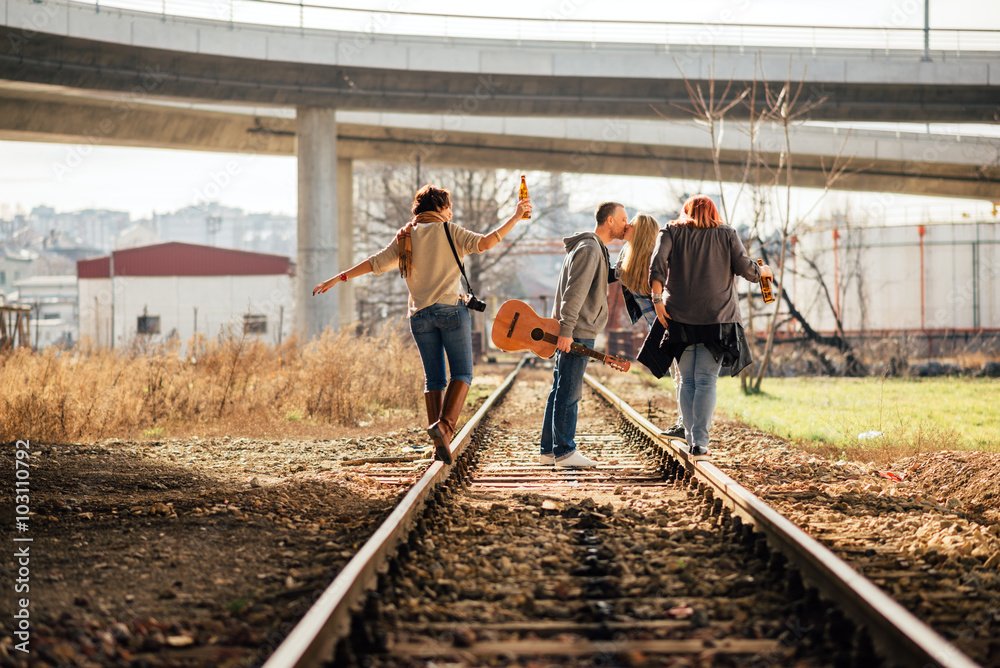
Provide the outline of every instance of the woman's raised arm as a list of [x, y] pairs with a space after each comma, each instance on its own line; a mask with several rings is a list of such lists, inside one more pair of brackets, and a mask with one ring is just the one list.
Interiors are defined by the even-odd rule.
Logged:
[[502, 225], [479, 241], [478, 250], [483, 252], [494, 247], [511, 231], [518, 221], [522, 219], [524, 213], [531, 213], [532, 207], [530, 199], [519, 200], [514, 214]]

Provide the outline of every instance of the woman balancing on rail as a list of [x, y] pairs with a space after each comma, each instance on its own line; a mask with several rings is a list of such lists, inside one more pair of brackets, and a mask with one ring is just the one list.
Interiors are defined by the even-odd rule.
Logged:
[[[626, 243], [622, 249], [615, 267], [615, 277], [620, 281], [623, 298], [630, 321], [634, 326], [641, 318], [645, 321], [647, 328], [652, 329], [657, 317], [651, 297], [651, 289], [649, 281], [649, 267], [654, 246], [660, 227], [655, 218], [639, 211], [626, 229], [624, 239]], [[675, 424], [666, 430], [662, 430], [661, 434], [676, 438], [685, 438], [683, 423], [678, 401], [678, 415]], [[676, 394], [680, 379], [676, 361], [670, 366]]]
[[[408, 306], [410, 329], [420, 354], [425, 376], [424, 396], [429, 426], [427, 430], [433, 441], [437, 457], [446, 464], [452, 464], [450, 444], [473, 377], [471, 319], [460, 288], [460, 269], [455, 254], [460, 258], [472, 253], [481, 253], [497, 245], [532, 208], [529, 198], [520, 200], [513, 215], [493, 232], [483, 235], [449, 222], [452, 217], [452, 206], [449, 191], [426, 184], [416, 194], [412, 207], [413, 218], [399, 230], [394, 240], [382, 250], [344, 272], [330, 278], [314, 287], [313, 295], [324, 293], [336, 284], [371, 272], [379, 275], [397, 266], [409, 290]], [[446, 379], [445, 356], [451, 373], [450, 381]], [[454, 245], [454, 254], [446, 232], [446, 227]]]
[[709, 429], [716, 402], [716, 381], [722, 365], [727, 363], [733, 376], [752, 361], [741, 323], [735, 277], [740, 276], [756, 284], [762, 277], [773, 278], [772, 270], [767, 265], [759, 266], [749, 258], [736, 231], [722, 221], [715, 205], [706, 195], [695, 195], [684, 203], [682, 215], [659, 232], [653, 251], [649, 274], [653, 304], [659, 326], [650, 332], [638, 359], [662, 376], [672, 360], [677, 358], [680, 375], [679, 400], [687, 442], [692, 455], [708, 455]]

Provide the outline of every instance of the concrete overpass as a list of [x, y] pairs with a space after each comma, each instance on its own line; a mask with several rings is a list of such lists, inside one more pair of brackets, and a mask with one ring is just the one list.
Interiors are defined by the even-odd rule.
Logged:
[[[413, 163], [419, 157], [422, 164], [646, 176], [715, 181], [711, 142], [707, 130], [690, 121], [622, 119], [508, 117], [336, 111], [337, 152], [340, 159]], [[264, 116], [247, 109], [155, 103], [72, 89], [0, 81], [0, 139], [287, 155], [296, 155], [297, 120], [289, 114]], [[794, 127], [791, 138], [796, 186], [824, 188], [827, 174], [838, 155], [851, 159], [851, 173], [835, 183], [833, 189], [972, 198], [1000, 201], [1000, 138], [844, 129], [812, 125]], [[731, 123], [722, 137], [720, 157], [725, 181], [743, 181], [750, 144], [748, 135]], [[777, 166], [786, 141], [780, 128], [764, 126], [757, 143], [765, 164]]]
[[[991, 121], [1000, 106], [1000, 57], [993, 51], [922, 62], [919, 53], [838, 49], [785, 49], [689, 48], [671, 51], [669, 46], [365, 35], [361, 49], [357, 33], [246, 25], [102, 8], [87, 4], [0, 0], [7, 39], [0, 41], [0, 80], [6, 79], [0, 130], [7, 138], [62, 140], [297, 154], [299, 166], [299, 304], [299, 330], [314, 333], [339, 318], [335, 298], [317, 302], [309, 296], [312, 285], [344, 263], [346, 239], [330, 221], [349, 222], [350, 158], [396, 159], [418, 155], [428, 163], [509, 166], [580, 171], [706, 178], [706, 146], [689, 127], [641, 119], [684, 117], [689, 102], [684, 77], [705, 87], [711, 77], [743, 83], [762, 76], [771, 81], [803, 81], [807, 100], [826, 99], [809, 116], [814, 120]], [[856, 166], [868, 168], [844, 187], [996, 198], [996, 147], [977, 148], [944, 138], [898, 137], [857, 138]], [[162, 107], [144, 103], [156, 100], [296, 107], [296, 121], [255, 120], [240, 114]], [[809, 130], [801, 134], [805, 148], [798, 166], [801, 185], [815, 185], [838, 144], [823, 131]], [[742, 165], [746, 152], [732, 132], [722, 155], [728, 178]], [[352, 116], [348, 110], [391, 113]], [[397, 112], [421, 112], [444, 117], [403, 115]]]
[[1000, 52], [939, 53], [932, 62], [921, 61], [921, 52], [877, 49], [825, 49], [686, 45], [672, 49], [668, 45], [559, 42], [402, 36], [375, 32], [365, 34], [240, 24], [114, 9], [86, 3], [22, 0], [1, 0], [0, 15], [9, 35], [0, 44], [0, 78], [130, 93], [137, 85], [156, 96], [244, 103], [444, 113], [468, 106], [476, 113], [494, 115], [630, 117], [686, 116], [674, 104], [689, 104], [683, 77], [704, 84], [713, 73], [721, 81], [803, 81], [809, 98], [827, 98], [810, 116], [815, 120], [994, 122], [1000, 103]]

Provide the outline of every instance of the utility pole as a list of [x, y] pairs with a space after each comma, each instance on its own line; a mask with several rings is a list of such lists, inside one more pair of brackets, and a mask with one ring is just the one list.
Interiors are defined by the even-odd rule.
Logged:
[[222, 222], [222, 216], [206, 216], [206, 234], [208, 238], [209, 245], [215, 246], [217, 233], [221, 230]]
[[112, 248], [109, 257], [110, 296], [110, 340], [109, 345], [110, 349], [114, 350], [114, 338], [115, 332], [114, 328], [115, 314], [115, 281], [114, 248]]
[[929, 34], [930, 30], [929, 23], [929, 4], [930, 0], [924, 0], [924, 48], [922, 62], [932, 62], [929, 53]]

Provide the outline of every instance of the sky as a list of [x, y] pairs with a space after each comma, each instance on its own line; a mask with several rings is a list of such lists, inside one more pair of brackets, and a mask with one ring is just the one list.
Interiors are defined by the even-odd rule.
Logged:
[[[294, 215], [297, 208], [296, 164], [294, 157], [256, 156], [173, 150], [0, 141], [0, 219], [44, 205], [63, 211], [90, 208], [125, 210], [136, 220], [209, 200], [251, 211]], [[587, 0], [512, 0], [500, 5], [483, 5], [485, 14], [525, 17], [562, 18], [577, 20], [693, 21], [741, 23], [779, 23], [805, 25], [853, 25], [877, 27], [920, 27], [923, 23], [923, 0], [839, 0], [833, 13], [831, 4], [793, 0], [707, 0], [700, 2], [591, 2]], [[666, 210], [676, 205], [678, 196], [698, 186], [652, 178], [576, 175], [571, 180], [571, 207], [588, 208], [594, 192], [611, 192], [643, 209]], [[991, 204], [979, 201], [897, 196], [889, 210], [890, 222], [929, 222], [943, 219], [992, 218]], [[931, 25], [936, 28], [1000, 28], [1000, 3], [981, 0], [931, 0]], [[384, 0], [369, 3], [314, 0], [312, 4], [334, 4], [341, 7], [396, 8], [401, 11], [471, 14], [478, 6], [456, 1]], [[871, 197], [860, 194], [832, 193], [814, 211], [815, 216], [846, 208], [864, 208]], [[101, 1], [102, 7], [115, 4], [159, 9], [162, 0]], [[803, 210], [813, 208], [813, 199], [806, 190], [797, 198]], [[609, 33], [636, 27], [610, 24]], [[167, 6], [192, 6], [190, 2], [167, 1]], [[361, 25], [370, 15], [352, 15]], [[452, 22], [450, 30], [460, 30], [462, 21]]]

